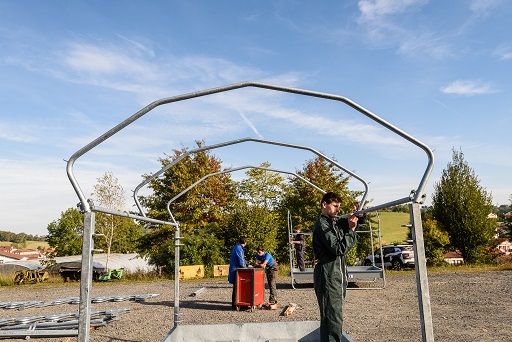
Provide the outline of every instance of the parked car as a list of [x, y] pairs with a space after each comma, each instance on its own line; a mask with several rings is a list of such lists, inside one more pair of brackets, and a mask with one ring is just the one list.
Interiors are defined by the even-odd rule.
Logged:
[[[393, 268], [391, 269], [399, 270], [405, 267], [414, 267], [414, 251], [412, 245], [387, 245], [382, 247], [384, 267]], [[372, 255], [366, 256], [364, 260], [364, 265], [369, 266], [374, 265], [378, 267], [382, 265], [380, 253], [380, 247], [374, 251], [373, 257]]]

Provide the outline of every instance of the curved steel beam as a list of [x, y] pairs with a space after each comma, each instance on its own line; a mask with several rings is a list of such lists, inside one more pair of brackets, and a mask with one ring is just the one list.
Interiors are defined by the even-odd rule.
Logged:
[[167, 210], [171, 215], [170, 204], [177, 199], [182, 196], [193, 188], [197, 185], [210, 177], [223, 174], [230, 173], [245, 169], [257, 169], [269, 171], [278, 173], [282, 173], [291, 175], [301, 180], [314, 188], [324, 194], [327, 192], [325, 191], [298, 174], [292, 172], [270, 168], [263, 167], [257, 166], [248, 165], [239, 167], [226, 169], [222, 171], [217, 172], [206, 175], [201, 178], [172, 198], [167, 202]]
[[[145, 215], [138, 199], [138, 191], [150, 182], [158, 177], [173, 166], [187, 157], [192, 154], [204, 151], [237, 144], [247, 142], [253, 142], [276, 145], [291, 148], [306, 150], [311, 152], [335, 165], [340, 169], [347, 173], [361, 182], [365, 189], [360, 202], [360, 207], [362, 207], [366, 199], [368, 191], [368, 183], [358, 175], [320, 152], [310, 147], [274, 141], [256, 138], [243, 138], [235, 140], [208, 146], [201, 147], [187, 151], [180, 155], [158, 171], [139, 184], [134, 190], [133, 196], [135, 203], [138, 208], [141, 215], [145, 217]], [[285, 173], [293, 174], [294, 173], [282, 171]]]
[[255, 82], [243, 82], [210, 89], [166, 98], [155, 101], [137, 112], [127, 119], [111, 129], [73, 154], [68, 161], [66, 169], [68, 177], [81, 203], [83, 211], [87, 212], [91, 210], [83, 192], [80, 187], [73, 173], [73, 166], [76, 160], [84, 154], [103, 142], [153, 109], [161, 105], [180, 101], [238, 89], [248, 87], [252, 87], [266, 89], [320, 98], [337, 101], [344, 103], [408, 141], [424, 150], [428, 158], [428, 163], [421, 180], [415, 192], [413, 201], [417, 202], [420, 197], [421, 197], [427, 181], [433, 168], [434, 156], [432, 150], [425, 144], [356, 103], [345, 97], [331, 94], [288, 87], [278, 86], [270, 84]]

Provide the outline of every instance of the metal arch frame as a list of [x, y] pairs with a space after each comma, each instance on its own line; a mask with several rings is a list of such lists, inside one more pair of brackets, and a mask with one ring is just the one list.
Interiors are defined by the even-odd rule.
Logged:
[[[71, 156], [67, 162], [66, 169], [67, 175], [80, 201], [79, 205], [84, 214], [83, 246], [82, 257], [82, 267], [80, 289], [79, 324], [78, 341], [83, 342], [89, 341], [90, 333], [90, 302], [92, 290], [92, 281], [90, 274], [92, 267], [93, 240], [95, 219], [93, 208], [87, 200], [73, 172], [73, 166], [77, 159], [155, 108], [161, 105], [248, 87], [260, 88], [342, 102], [420, 148], [427, 154], [428, 162], [417, 189], [412, 191], [410, 196], [390, 203], [385, 206], [376, 206], [359, 212], [367, 212], [397, 204], [410, 203], [412, 227], [414, 227], [413, 234], [415, 241], [416, 274], [419, 306], [422, 323], [422, 333], [423, 341], [434, 341], [428, 284], [426, 273], [426, 262], [419, 204], [424, 196], [423, 191], [433, 168], [434, 158], [432, 150], [425, 144], [356, 103], [345, 97], [331, 94], [256, 82], [243, 82], [161, 99], [153, 102], [80, 149]], [[148, 221], [147, 217], [136, 215], [132, 216], [143, 221]], [[118, 212], [119, 215], [125, 216], [124, 212]], [[168, 224], [174, 225], [176, 221], [172, 218], [174, 222]]]
[[[146, 216], [142, 208], [138, 199], [138, 193], [140, 189], [161, 175], [166, 171], [190, 155], [195, 153], [247, 142], [254, 142], [274, 145], [305, 150], [309, 151], [330, 162], [353, 177], [359, 180], [363, 185], [365, 189], [359, 207], [363, 207], [368, 191], [368, 183], [362, 178], [355, 173], [344, 167], [335, 161], [316, 150], [310, 147], [249, 137], [226, 142], [213, 145], [200, 147], [192, 150], [188, 150], [174, 159], [168, 164], [142, 182], [134, 189], [133, 194], [134, 201], [142, 216]], [[179, 224], [175, 219], [170, 209], [170, 204], [175, 200], [204, 180], [211, 176], [235, 171], [251, 167], [252, 168], [263, 169], [275, 172], [283, 173], [292, 175], [302, 180], [321, 192], [325, 194], [324, 190], [319, 188], [304, 178], [292, 172], [256, 166], [245, 166], [243, 167], [233, 168], [207, 175], [198, 180], [172, 199], [168, 201], [167, 206], [168, 213], [174, 224], [175, 230], [175, 265], [179, 265], [175, 269], [175, 276], [174, 291], [175, 295], [174, 316], [174, 327], [177, 327], [180, 322], [179, 315], [179, 294], [180, 290], [179, 285], [180, 243], [181, 237]]]
[[224, 92], [242, 88], [251, 87], [260, 88], [314, 97], [342, 102], [351, 107], [410, 142], [419, 147], [428, 155], [429, 162], [412, 200], [417, 203], [422, 194], [433, 167], [434, 156], [432, 150], [425, 144], [356, 103], [345, 97], [337, 95], [318, 92], [301, 89], [256, 82], [243, 82], [234, 84], [166, 98], [155, 101], [137, 112], [130, 117], [74, 153], [68, 161], [66, 169], [68, 177], [81, 203], [83, 211], [87, 212], [91, 211], [90, 207], [83, 192], [80, 187], [73, 172], [73, 165], [77, 159], [115, 134], [146, 114], [153, 109], [161, 105]]
[[[179, 225], [175, 220], [170, 208], [171, 203], [185, 194], [197, 185], [210, 177], [223, 174], [230, 173], [246, 169], [257, 169], [292, 175], [308, 184], [320, 192], [325, 193], [325, 191], [301, 176], [293, 172], [258, 166], [247, 165], [239, 167], [231, 168], [209, 174], [204, 176], [175, 196], [168, 201], [166, 207], [170, 216], [176, 224], [175, 229], [175, 275], [174, 286], [175, 284], [174, 293], [174, 327], [176, 328], [179, 324], [181, 322], [179, 318], [180, 313], [179, 286], [179, 278], [180, 244], [181, 237], [180, 232]], [[168, 167], [164, 168], [168, 170]]]
[[277, 169], [262, 167], [260, 166], [246, 165], [241, 167], [229, 168], [222, 171], [212, 173], [204, 176], [178, 194], [172, 198], [167, 202], [167, 209], [169, 213], [171, 213], [170, 204], [182, 196], [193, 188], [197, 185], [210, 177], [223, 174], [230, 173], [246, 169], [256, 169], [291, 175], [301, 180], [314, 188], [324, 194], [327, 192], [320, 188], [311, 182], [296, 173]]

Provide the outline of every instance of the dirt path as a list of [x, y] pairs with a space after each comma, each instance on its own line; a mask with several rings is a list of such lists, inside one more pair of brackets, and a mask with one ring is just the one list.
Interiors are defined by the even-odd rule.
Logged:
[[[512, 271], [492, 271], [472, 273], [454, 272], [429, 274], [429, 284], [435, 340], [451, 342], [480, 341], [512, 341], [512, 329], [510, 323], [512, 308], [509, 301], [512, 296]], [[415, 276], [414, 272], [403, 272], [398, 274], [388, 275], [386, 288], [382, 290], [349, 290], [344, 309], [344, 328], [355, 341], [421, 341], [421, 327], [418, 306]], [[231, 287], [226, 280], [200, 281], [180, 281], [181, 318], [183, 324], [219, 324], [226, 323], [319, 320], [318, 311], [312, 285], [306, 282], [299, 284], [298, 289], [293, 290], [290, 285], [290, 278], [282, 277], [278, 280], [278, 310], [258, 310], [254, 312], [232, 311], [230, 305]], [[171, 281], [148, 283], [93, 283], [93, 296], [124, 295], [155, 293], [160, 295], [144, 302], [109, 302], [93, 304], [92, 310], [103, 310], [117, 308], [131, 308], [121, 318], [91, 332], [91, 342], [131, 341], [152, 342], [161, 340], [173, 325], [174, 286]], [[79, 283], [71, 284], [30, 285], [0, 288], [0, 302], [35, 300], [51, 301], [56, 299], [79, 296]], [[78, 305], [65, 304], [40, 308], [31, 308], [19, 311], [0, 309], [0, 318], [74, 312], [78, 311]], [[280, 313], [290, 301], [300, 306], [292, 315], [285, 317]], [[204, 291], [193, 298], [188, 295], [204, 287]], [[62, 339], [38, 339], [45, 342], [63, 341]]]

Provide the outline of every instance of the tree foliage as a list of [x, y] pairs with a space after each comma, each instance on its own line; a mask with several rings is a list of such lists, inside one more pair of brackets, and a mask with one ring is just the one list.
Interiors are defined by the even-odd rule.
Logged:
[[[208, 177], [171, 203], [170, 209], [174, 218], [179, 224], [183, 240], [191, 244], [198, 244], [197, 249], [204, 251], [205, 249], [198, 246], [209, 240], [214, 244], [217, 236], [208, 239], [213, 224], [222, 222], [229, 207], [235, 199], [234, 186], [230, 173]], [[221, 161], [213, 156], [207, 151], [193, 153], [183, 158], [183, 155], [187, 153], [187, 149], [173, 150], [173, 155], [158, 159], [164, 169], [179, 157], [181, 160], [165, 171], [162, 176], [150, 182], [149, 187], [153, 192], [148, 196], [140, 196], [140, 203], [149, 210], [148, 216], [157, 219], [168, 221], [167, 203], [187, 188], [206, 176], [221, 171]], [[160, 267], [162, 271], [171, 274], [174, 267], [174, 229], [169, 226], [161, 226], [152, 231], [140, 240], [138, 246], [139, 253], [147, 255], [152, 263]], [[201, 259], [213, 262], [217, 257], [207, 253], [199, 254], [184, 246], [184, 256], [188, 262]], [[197, 146], [202, 147], [205, 143], [197, 141]], [[151, 175], [145, 175], [146, 179]]]
[[[113, 210], [122, 210], [125, 204], [124, 198], [125, 194], [124, 190], [119, 183], [117, 178], [110, 172], [106, 172], [102, 177], [97, 178], [97, 182], [94, 186], [94, 191], [92, 195], [96, 204], [103, 207]], [[99, 213], [96, 215], [95, 226], [95, 233], [102, 234], [104, 238], [103, 243], [107, 255], [106, 264], [106, 270], [109, 270], [109, 263], [112, 246], [116, 230], [121, 226], [123, 222], [122, 217], [109, 214]], [[95, 244], [99, 245], [97, 241], [95, 239]]]
[[168, 225], [163, 225], [158, 229], [150, 231], [141, 237], [137, 242], [137, 249], [139, 253], [147, 257], [149, 263], [158, 267], [161, 273], [170, 275], [173, 274], [174, 266], [174, 240], [175, 232], [173, 227]]
[[[304, 232], [311, 232], [312, 228], [320, 213], [320, 204], [323, 194], [319, 191], [299, 178], [294, 177], [290, 179], [290, 184], [285, 193], [281, 206], [281, 214], [284, 219], [286, 217], [286, 213], [289, 209], [292, 219], [293, 226], [301, 225]], [[317, 156], [316, 158], [306, 161], [302, 169], [296, 172], [300, 176], [307, 180], [324, 191], [332, 191], [337, 193], [341, 196], [340, 213], [347, 213], [352, 211], [353, 204], [357, 202], [356, 197], [362, 193], [349, 190], [348, 185], [350, 178], [344, 175], [335, 165], [321, 157]], [[287, 253], [287, 249], [283, 244], [287, 245], [288, 240], [282, 240], [279, 250], [283, 253]], [[357, 251], [353, 250], [349, 261], [355, 260]], [[286, 230], [279, 232], [279, 236], [287, 237], [287, 233]]]
[[[207, 270], [215, 264], [228, 262], [231, 248], [237, 243], [240, 236], [246, 236], [248, 240], [246, 251], [247, 259], [251, 261], [258, 245], [262, 245], [280, 262], [288, 262], [289, 254], [287, 223], [288, 210], [292, 213], [294, 225], [301, 224], [307, 232], [316, 220], [320, 212], [321, 192], [297, 178], [286, 179], [277, 173], [257, 168], [248, 170], [244, 179], [238, 182], [231, 180], [229, 173], [204, 178], [207, 175], [221, 172], [221, 161], [204, 151], [183, 157], [187, 150], [173, 150], [173, 155], [160, 159], [160, 163], [165, 167], [173, 163], [159, 178], [152, 181], [149, 187], [154, 191], [151, 195], [141, 198], [141, 203], [150, 210], [148, 216], [164, 220], [169, 220], [166, 206], [170, 199], [175, 198], [169, 208], [180, 226], [183, 245], [180, 250], [180, 259], [183, 264], [203, 263]], [[336, 191], [343, 197], [342, 211], [350, 212], [359, 193], [348, 190], [348, 178], [332, 164], [319, 157], [306, 162], [303, 169], [296, 173], [326, 191]], [[166, 226], [151, 231], [139, 240], [139, 252], [150, 257], [150, 262], [160, 267], [163, 272], [171, 274], [174, 269], [174, 228]], [[175, 197], [203, 177], [203, 180], [183, 195]], [[270, 162], [261, 163], [261, 168], [270, 168]], [[202, 142], [197, 142], [198, 147], [204, 146]], [[177, 163], [172, 162], [179, 158]]]
[[205, 272], [213, 274], [213, 266], [228, 263], [230, 259], [226, 259], [225, 246], [224, 242], [218, 237], [219, 228], [219, 223], [215, 222], [213, 223], [209, 223], [204, 226], [197, 229], [192, 233], [185, 234], [182, 239], [183, 245], [180, 251], [180, 262], [184, 265], [194, 265], [201, 264], [205, 266]]
[[[271, 210], [276, 209], [282, 200], [284, 188], [284, 179], [280, 174], [262, 169], [255, 168], [246, 172], [247, 178], [240, 181], [237, 187], [238, 197], [246, 201], [248, 205], [264, 208]], [[264, 162], [259, 166], [263, 168], [270, 168], [270, 162]]]
[[45, 236], [41, 236], [24, 233], [16, 233], [8, 231], [4, 231], [0, 230], [0, 241], [4, 241], [11, 242], [15, 244], [24, 244], [28, 241], [45, 241], [46, 237]]
[[450, 243], [449, 238], [447, 232], [440, 228], [436, 220], [425, 218], [422, 223], [424, 239], [425, 254], [427, 261], [427, 265], [432, 266], [438, 266], [443, 265], [446, 263], [443, 256], [444, 253], [447, 249]]
[[[306, 162], [302, 170], [297, 171], [297, 174], [323, 190], [336, 192], [341, 196], [342, 200], [340, 204], [340, 213], [347, 213], [352, 211], [352, 206], [356, 201], [356, 199], [360, 192], [355, 192], [348, 189], [349, 176], [347, 177], [333, 164], [319, 156]], [[322, 193], [305, 182], [298, 178], [290, 178], [290, 185], [282, 203], [282, 209], [290, 209], [292, 216], [292, 220], [296, 225], [300, 225], [307, 229], [311, 229], [319, 215]]]
[[282, 222], [276, 212], [272, 211], [265, 207], [255, 206], [251, 206], [246, 203], [240, 203], [231, 210], [223, 224], [222, 231], [222, 237], [225, 242], [226, 247], [225, 252], [229, 255], [230, 248], [238, 242], [239, 237], [244, 236], [248, 238], [246, 248], [248, 257], [252, 258], [256, 252], [257, 245], [261, 245], [278, 260], [282, 260], [276, 256], [279, 227], [284, 225], [287, 222]]
[[82, 253], [82, 240], [84, 217], [77, 208], [70, 208], [61, 214], [60, 219], [54, 221], [48, 225], [47, 230], [48, 230], [47, 241], [50, 246], [55, 249], [54, 256], [60, 256], [77, 255]]
[[[168, 221], [169, 217], [167, 210], [167, 203], [178, 194], [205, 176], [221, 171], [221, 161], [213, 156], [207, 150], [189, 155], [165, 171], [162, 176], [152, 180], [148, 186], [153, 192], [150, 196], [140, 196], [140, 203], [149, 210], [148, 216], [153, 218]], [[234, 196], [233, 187], [230, 174], [221, 174], [216, 176], [208, 177], [189, 191], [171, 203], [170, 209], [175, 219], [181, 223], [181, 229], [185, 232], [191, 232], [196, 228], [211, 222], [216, 222], [221, 219], [226, 207]], [[173, 155], [158, 159], [163, 168], [187, 152], [186, 148], [179, 150], [173, 150]], [[197, 141], [197, 146], [202, 147], [205, 143]], [[145, 179], [151, 175], [144, 175]]]
[[440, 181], [434, 185], [433, 204], [432, 215], [442, 229], [448, 233], [451, 246], [460, 251], [466, 263], [473, 263], [478, 261], [478, 256], [485, 247], [489, 245], [494, 233], [494, 221], [487, 218], [492, 211], [492, 197], [480, 186], [478, 178], [465, 160], [462, 152], [453, 150], [452, 160], [443, 171]]
[[[236, 189], [238, 196], [238, 200], [233, 202], [228, 211], [223, 226], [223, 236], [227, 246], [229, 246], [226, 251], [229, 255], [230, 248], [237, 243], [240, 236], [246, 236], [248, 240], [246, 248], [249, 258], [252, 258], [258, 245], [263, 245], [266, 251], [272, 254], [276, 260], [284, 260], [276, 255], [279, 240], [287, 237], [287, 235], [280, 236], [279, 232], [283, 230], [286, 226], [286, 219], [282, 219], [281, 215], [277, 209], [282, 201], [283, 196], [286, 186], [285, 180], [280, 174], [262, 169], [255, 168], [247, 171], [246, 178], [236, 183]], [[270, 168], [271, 164], [268, 162], [264, 162], [259, 166], [263, 168]]]

